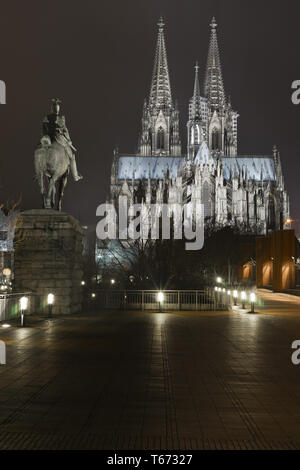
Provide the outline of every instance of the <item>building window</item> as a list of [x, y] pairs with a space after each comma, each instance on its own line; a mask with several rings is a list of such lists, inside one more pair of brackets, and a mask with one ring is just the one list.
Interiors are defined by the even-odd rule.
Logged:
[[161, 126], [158, 130], [157, 135], [157, 149], [160, 150], [164, 150], [164, 131], [162, 127]]
[[219, 148], [219, 132], [215, 127], [212, 132], [212, 150], [218, 150]]

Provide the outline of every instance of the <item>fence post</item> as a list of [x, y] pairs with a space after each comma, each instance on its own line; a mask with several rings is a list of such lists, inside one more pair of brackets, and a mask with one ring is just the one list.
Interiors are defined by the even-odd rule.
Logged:
[[196, 312], [198, 309], [198, 291], [195, 291], [196, 301], [195, 299], [196, 305]]
[[180, 291], [178, 291], [178, 310], [180, 310]]
[[142, 312], [144, 309], [144, 290], [142, 290]]

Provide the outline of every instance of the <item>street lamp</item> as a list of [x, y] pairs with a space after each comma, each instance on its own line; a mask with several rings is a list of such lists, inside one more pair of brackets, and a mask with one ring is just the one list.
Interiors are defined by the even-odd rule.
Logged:
[[84, 286], [85, 285], [85, 281], [83, 281], [85, 280], [81, 281], [81, 285]]
[[20, 298], [20, 302], [21, 320], [21, 325], [22, 327], [25, 326], [25, 313], [27, 309], [28, 305], [28, 297], [23, 296], [23, 297]]
[[111, 279], [111, 283], [112, 285], [115, 284], [115, 280], [113, 279]]
[[54, 301], [54, 294], [50, 293], [49, 293], [47, 297], [48, 309], [48, 315], [51, 316], [52, 314], [53, 305]]
[[5, 277], [9, 277], [11, 274], [11, 269], [9, 268], [4, 268], [3, 270], [3, 274]]
[[255, 313], [255, 309], [256, 295], [255, 293], [251, 293], [250, 295], [251, 309], [250, 313]]
[[235, 290], [233, 291], [234, 305], [234, 306], [238, 306], [237, 305], [238, 292], [239, 291]]
[[221, 282], [222, 284], [222, 278], [221, 277], [217, 277], [216, 280], [216, 282], [220, 284]]
[[91, 295], [92, 298], [95, 298], [96, 296], [95, 292], [94, 294], [93, 292]]
[[244, 291], [241, 292], [242, 305], [242, 309], [245, 309], [245, 305], [246, 299], [247, 295], [246, 297], [246, 292]]

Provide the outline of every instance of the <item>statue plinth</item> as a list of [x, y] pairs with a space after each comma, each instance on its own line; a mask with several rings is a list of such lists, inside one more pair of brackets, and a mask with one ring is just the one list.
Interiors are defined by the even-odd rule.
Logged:
[[83, 229], [75, 218], [66, 213], [48, 209], [23, 211], [17, 219], [15, 241], [15, 282], [16, 288], [19, 292], [31, 290], [36, 297], [35, 306], [36, 311], [30, 313], [47, 313], [47, 297], [50, 292], [55, 295], [52, 314], [68, 314], [80, 311], [82, 306], [82, 288], [81, 284], [83, 273], [82, 241], [83, 237]]

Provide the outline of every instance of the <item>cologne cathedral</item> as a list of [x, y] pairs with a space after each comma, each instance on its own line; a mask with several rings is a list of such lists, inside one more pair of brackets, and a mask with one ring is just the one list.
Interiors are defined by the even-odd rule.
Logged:
[[198, 65], [196, 64], [193, 94], [188, 104], [187, 141], [187, 149], [183, 152], [179, 128], [179, 111], [172, 95], [168, 65], [163, 20], [158, 22], [158, 34], [150, 93], [143, 106], [141, 132], [139, 137], [137, 154], [122, 154], [115, 149], [111, 175], [111, 200], [118, 206], [119, 196], [128, 196], [129, 203], [141, 203], [146, 205], [163, 203], [184, 205], [189, 204], [193, 208], [197, 202], [202, 204], [206, 224], [216, 228], [232, 226], [243, 232], [265, 234], [272, 230], [289, 228], [289, 199], [285, 188], [279, 152], [275, 146], [269, 156], [257, 155], [238, 155], [238, 112], [233, 109], [231, 102], [225, 93], [217, 35], [217, 24], [213, 17], [210, 27], [210, 39], [204, 86], [202, 95], [199, 80]]

